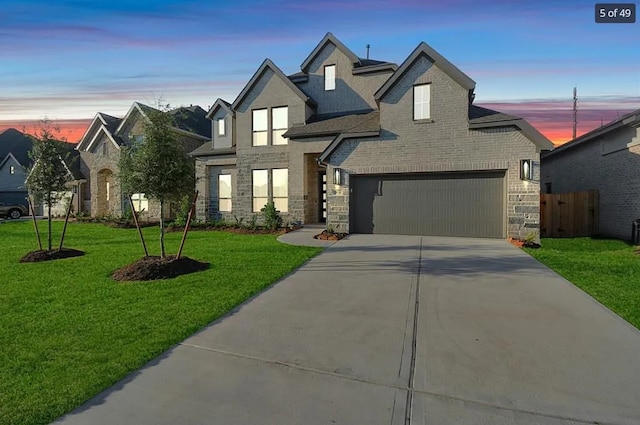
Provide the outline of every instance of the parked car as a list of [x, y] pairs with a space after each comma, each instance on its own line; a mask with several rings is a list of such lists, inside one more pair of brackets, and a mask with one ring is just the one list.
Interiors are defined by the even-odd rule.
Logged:
[[26, 207], [22, 205], [18, 204], [6, 204], [0, 202], [0, 217], [5, 217], [13, 219], [17, 219], [24, 215], [28, 215], [28, 211]]

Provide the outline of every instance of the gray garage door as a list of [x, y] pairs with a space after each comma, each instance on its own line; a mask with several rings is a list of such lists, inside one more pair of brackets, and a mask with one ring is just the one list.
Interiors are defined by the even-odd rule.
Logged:
[[504, 238], [504, 208], [505, 172], [480, 172], [475, 173], [404, 174], [400, 175], [350, 176], [351, 194], [351, 228], [353, 233], [404, 234]]

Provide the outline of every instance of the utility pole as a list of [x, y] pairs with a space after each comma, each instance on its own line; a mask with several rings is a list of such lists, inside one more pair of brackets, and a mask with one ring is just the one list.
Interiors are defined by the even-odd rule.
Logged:
[[577, 87], [574, 87], [573, 90], [573, 131], [572, 135], [573, 135], [572, 139], [576, 139], [577, 131]]

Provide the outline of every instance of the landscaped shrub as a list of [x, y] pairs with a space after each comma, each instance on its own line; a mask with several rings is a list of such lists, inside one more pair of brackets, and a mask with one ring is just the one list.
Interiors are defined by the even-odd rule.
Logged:
[[275, 207], [274, 202], [269, 202], [261, 209], [262, 217], [263, 215], [264, 224], [265, 228], [270, 229], [276, 229], [282, 226], [282, 218], [279, 211]]

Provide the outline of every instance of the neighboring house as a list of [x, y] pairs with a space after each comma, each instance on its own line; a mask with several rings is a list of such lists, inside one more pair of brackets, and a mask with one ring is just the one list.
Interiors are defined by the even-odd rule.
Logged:
[[542, 156], [542, 190], [548, 193], [561, 193], [594, 190], [599, 190], [599, 232], [601, 236], [630, 239], [633, 220], [640, 219], [640, 139], [640, 108], [612, 122], [558, 147]]
[[[147, 113], [155, 109], [135, 101], [124, 118], [118, 118], [102, 113], [98, 113], [83, 136], [76, 149], [80, 154], [80, 172], [87, 177], [87, 183], [81, 187], [82, 210], [88, 212], [93, 216], [121, 216], [129, 207], [129, 202], [120, 192], [117, 179], [118, 163], [122, 146], [127, 145], [130, 141], [143, 137], [143, 123], [148, 120]], [[174, 130], [178, 141], [188, 153], [211, 138], [211, 127], [204, 110], [198, 106], [178, 108], [167, 112], [174, 117]], [[145, 211], [147, 218], [159, 218], [159, 204], [148, 200], [142, 193], [132, 196], [137, 211]]]
[[[80, 169], [80, 154], [75, 150], [73, 145], [63, 142], [58, 142], [63, 144], [65, 155], [64, 157], [59, 157], [68, 175], [69, 181], [67, 185], [68, 190], [61, 194], [61, 198], [51, 207], [51, 215], [55, 217], [60, 217], [66, 215], [68, 204], [72, 201], [71, 212], [75, 213], [81, 210], [82, 203], [79, 194], [86, 180]], [[41, 202], [34, 207], [37, 215], [48, 216], [48, 207]], [[39, 163], [37, 160], [33, 166], [33, 170], [37, 169]]]
[[32, 138], [13, 128], [10, 128], [0, 133], [0, 202], [9, 203], [19, 203], [26, 206], [27, 189], [25, 185], [26, 171], [32, 162], [29, 157], [29, 152], [32, 148]]
[[[329, 32], [302, 63], [300, 72], [287, 76], [271, 60], [266, 59], [233, 102], [217, 100], [208, 113], [212, 128], [212, 139], [191, 153], [196, 157], [197, 187], [200, 193], [197, 209], [198, 219], [249, 217], [258, 214], [267, 201], [273, 201], [286, 220], [307, 223], [326, 222], [327, 227], [351, 233], [389, 233], [503, 238], [507, 236], [522, 236], [539, 231], [539, 152], [554, 145], [522, 119], [473, 105], [475, 82], [425, 43], [420, 43], [402, 65], [358, 57]], [[536, 171], [532, 180], [521, 180], [520, 169], [523, 160]]]

